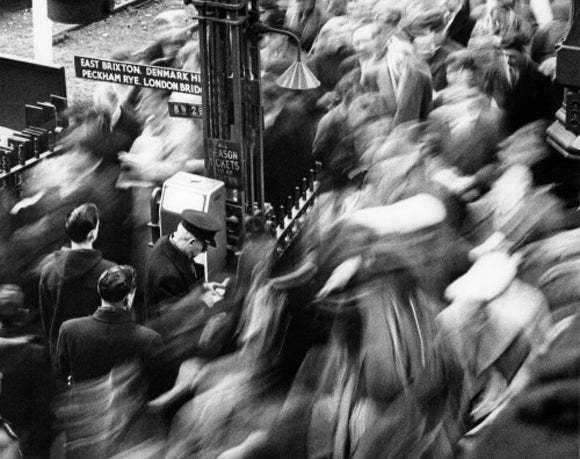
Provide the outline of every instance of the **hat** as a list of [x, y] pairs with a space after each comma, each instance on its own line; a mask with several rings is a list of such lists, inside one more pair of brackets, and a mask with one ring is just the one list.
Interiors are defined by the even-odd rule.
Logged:
[[184, 210], [181, 215], [181, 222], [180, 222], [185, 229], [199, 240], [206, 242], [213, 247], [217, 247], [215, 239], [215, 233], [221, 229], [222, 223], [215, 218], [205, 213], [193, 210]]

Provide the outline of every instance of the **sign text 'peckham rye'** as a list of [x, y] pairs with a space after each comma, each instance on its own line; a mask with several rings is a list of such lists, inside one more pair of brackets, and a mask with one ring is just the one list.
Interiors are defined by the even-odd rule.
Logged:
[[163, 89], [178, 92], [198, 95], [202, 94], [201, 77], [199, 73], [176, 69], [126, 62], [76, 56], [74, 56], [76, 76], [81, 78], [156, 89]]

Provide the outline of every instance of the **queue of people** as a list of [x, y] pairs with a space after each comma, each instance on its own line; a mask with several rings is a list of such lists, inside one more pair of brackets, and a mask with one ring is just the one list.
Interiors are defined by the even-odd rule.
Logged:
[[[285, 187], [293, 171], [316, 160], [322, 163], [319, 192], [295, 244], [283, 262], [260, 216], [253, 217], [235, 268], [224, 282], [205, 282], [195, 258], [216, 246], [214, 237], [224, 224], [199, 211], [185, 210], [174, 232], [160, 238], [153, 248], [121, 255], [117, 247], [145, 245], [143, 207], [151, 188], [180, 169], [203, 174], [202, 136], [198, 120], [169, 118], [166, 93], [107, 84], [96, 90], [92, 114], [83, 113], [63, 141], [66, 148], [90, 157], [91, 172], [108, 179], [131, 224], [119, 226], [129, 241], [108, 246], [112, 216], [101, 192], [97, 206], [87, 201], [68, 207], [63, 228], [71, 246], [54, 252], [39, 265], [38, 300], [42, 326], [31, 331], [21, 287], [5, 283], [0, 289], [0, 448], [11, 456], [109, 458], [442, 458], [577, 457], [579, 449], [580, 307], [579, 168], [552, 151], [546, 142], [546, 129], [563, 100], [554, 79], [555, 48], [564, 30], [566, 1], [530, 0], [293, 0], [261, 2], [264, 23], [294, 31], [321, 86], [301, 94], [272, 85], [295, 51], [285, 38], [263, 38], [261, 54], [264, 101], [266, 195], [275, 209], [288, 194]], [[139, 53], [119, 51], [118, 58], [199, 71], [199, 49], [192, 27], [184, 27], [186, 15], [176, 12], [159, 17], [159, 41]]]

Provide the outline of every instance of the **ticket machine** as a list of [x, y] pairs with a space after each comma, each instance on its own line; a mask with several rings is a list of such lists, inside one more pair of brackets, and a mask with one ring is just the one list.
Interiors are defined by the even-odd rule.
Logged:
[[204, 267], [206, 281], [215, 279], [215, 275], [224, 270], [226, 259], [226, 229], [225, 220], [226, 216], [225, 205], [225, 186], [223, 182], [206, 177], [184, 172], [179, 172], [164, 182], [159, 203], [159, 220], [160, 232], [162, 236], [173, 232], [179, 223], [182, 210], [191, 209], [207, 213], [224, 223], [223, 228], [216, 234], [215, 238], [218, 248], [208, 247], [207, 252], [199, 255], [194, 261]]

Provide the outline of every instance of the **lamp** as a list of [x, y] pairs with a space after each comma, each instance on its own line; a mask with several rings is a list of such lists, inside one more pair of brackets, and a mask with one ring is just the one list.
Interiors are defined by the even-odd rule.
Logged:
[[277, 85], [284, 88], [301, 90], [312, 89], [320, 86], [320, 82], [310, 70], [301, 60], [297, 59], [276, 81]]
[[259, 33], [264, 33], [268, 32], [281, 34], [290, 37], [296, 44], [297, 53], [296, 60], [276, 81], [277, 85], [284, 88], [291, 89], [302, 90], [313, 89], [320, 86], [320, 82], [307, 66], [302, 61], [302, 57], [300, 41], [297, 35], [289, 31], [270, 27], [256, 21], [253, 25], [255, 31]]

